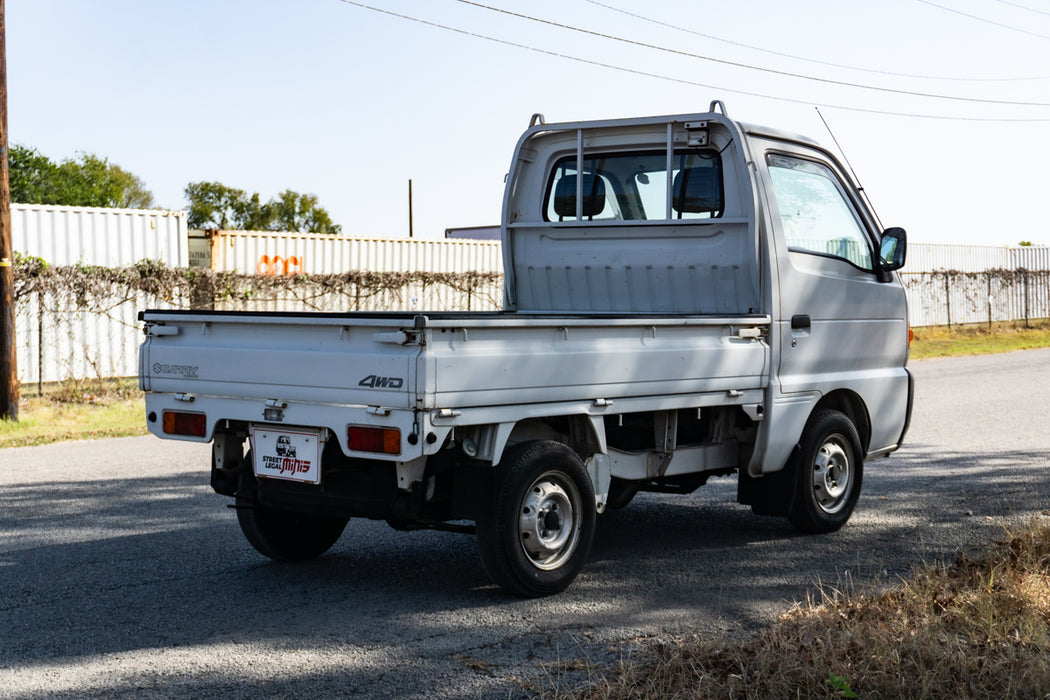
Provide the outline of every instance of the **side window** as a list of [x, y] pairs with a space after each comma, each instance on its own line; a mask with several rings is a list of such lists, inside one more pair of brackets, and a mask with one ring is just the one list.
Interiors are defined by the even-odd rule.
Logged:
[[672, 171], [668, 177], [667, 152], [619, 153], [585, 158], [579, 168], [575, 156], [563, 158], [556, 163], [548, 184], [544, 215], [547, 221], [576, 221], [576, 193], [582, 185], [581, 212], [582, 220], [667, 220], [668, 181], [671, 187], [671, 219], [707, 219], [721, 216], [725, 206], [720, 156], [716, 151], [694, 150], [675, 151], [671, 160]]
[[787, 156], [771, 154], [766, 159], [781, 220], [782, 227], [790, 251], [817, 254], [841, 258], [864, 270], [873, 270], [871, 246], [836, 175], [824, 164]]

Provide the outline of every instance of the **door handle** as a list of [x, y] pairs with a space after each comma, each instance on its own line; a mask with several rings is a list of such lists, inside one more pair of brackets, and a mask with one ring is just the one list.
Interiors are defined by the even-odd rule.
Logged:
[[791, 326], [792, 330], [806, 330], [811, 328], [811, 320], [810, 315], [802, 314], [792, 316], [791, 321]]

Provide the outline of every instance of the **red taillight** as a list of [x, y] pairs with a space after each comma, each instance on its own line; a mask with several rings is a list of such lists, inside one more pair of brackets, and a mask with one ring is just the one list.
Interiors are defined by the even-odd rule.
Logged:
[[401, 448], [400, 431], [397, 429], [360, 426], [347, 426], [347, 437], [350, 450], [384, 454], [400, 454]]
[[162, 429], [165, 434], [199, 437], [206, 437], [206, 415], [202, 413], [192, 413], [169, 411], [164, 411], [162, 417]]

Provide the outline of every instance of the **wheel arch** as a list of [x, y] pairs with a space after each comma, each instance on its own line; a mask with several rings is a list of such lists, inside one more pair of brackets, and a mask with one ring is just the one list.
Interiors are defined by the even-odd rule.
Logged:
[[861, 396], [849, 389], [838, 389], [823, 396], [813, 408], [807, 422], [822, 411], [828, 409], [839, 411], [845, 415], [852, 422], [858, 433], [863, 451], [866, 453], [869, 448], [872, 431], [870, 415], [866, 405]]
[[580, 414], [571, 414], [562, 416], [553, 416], [546, 420], [538, 418], [525, 418], [514, 422], [475, 427], [474, 430], [485, 436], [477, 441], [483, 444], [487, 443], [488, 447], [480, 456], [493, 464], [499, 463], [505, 451], [515, 445], [525, 442], [539, 440], [551, 440], [564, 444], [575, 451], [585, 462], [595, 454], [604, 454], [607, 450], [603, 417]]

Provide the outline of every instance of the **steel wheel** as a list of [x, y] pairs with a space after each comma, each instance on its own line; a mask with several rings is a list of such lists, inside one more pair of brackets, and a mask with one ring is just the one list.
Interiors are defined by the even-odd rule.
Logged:
[[792, 470], [795, 481], [794, 495], [788, 520], [802, 532], [817, 533], [831, 532], [842, 527], [850, 517], [859, 497], [862, 483], [863, 453], [857, 430], [846, 414], [833, 410], [824, 410], [812, 416], [806, 426], [796, 451], [788, 468]]
[[819, 447], [813, 466], [813, 483], [814, 495], [818, 506], [826, 513], [833, 514], [842, 510], [845, 506], [850, 493], [853, 474], [850, 455], [851, 450], [847, 438], [837, 433], [828, 437], [824, 444]]
[[526, 492], [522, 501], [518, 523], [518, 535], [522, 549], [535, 567], [548, 571], [557, 569], [570, 558], [578, 545], [580, 537], [582, 506], [579, 492], [575, 485], [560, 472], [549, 471], [537, 478]]
[[578, 455], [566, 445], [551, 441], [533, 441], [509, 447], [498, 467], [491, 508], [477, 520], [477, 536], [482, 562], [490, 575], [503, 590], [519, 596], [534, 597], [556, 593], [567, 587], [579, 573], [589, 553], [596, 521], [596, 504], [590, 477]]

